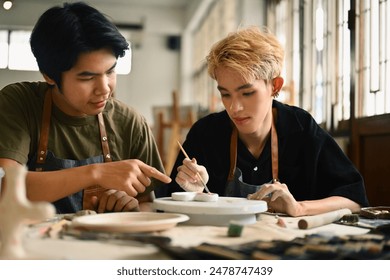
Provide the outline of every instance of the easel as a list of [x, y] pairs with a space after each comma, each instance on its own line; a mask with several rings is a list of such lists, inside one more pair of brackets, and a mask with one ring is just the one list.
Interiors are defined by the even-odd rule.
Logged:
[[[166, 173], [170, 174], [177, 156], [179, 148], [177, 144], [177, 140], [181, 142], [181, 130], [184, 128], [190, 128], [194, 122], [194, 117], [191, 110], [188, 113], [187, 119], [184, 121], [180, 121], [180, 115], [179, 104], [177, 95], [176, 91], [173, 91], [172, 96], [173, 100], [172, 111], [172, 117], [171, 121], [167, 122], [164, 121], [164, 112], [158, 112], [158, 128], [157, 143], [164, 166]], [[164, 135], [165, 129], [170, 129], [169, 143], [168, 144], [167, 152], [165, 155], [164, 142]]]
[[291, 105], [295, 105], [295, 87], [294, 82], [292, 79], [289, 84], [282, 87], [282, 91], [285, 92], [286, 96], [285, 97], [284, 103]]

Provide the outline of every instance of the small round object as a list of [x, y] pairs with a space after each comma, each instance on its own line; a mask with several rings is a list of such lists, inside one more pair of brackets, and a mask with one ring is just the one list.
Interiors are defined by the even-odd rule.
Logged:
[[197, 193], [195, 196], [194, 200], [196, 201], [207, 202], [214, 202], [218, 201], [218, 194], [214, 193]]
[[177, 201], [193, 201], [197, 193], [198, 192], [173, 192], [171, 196], [172, 200]]

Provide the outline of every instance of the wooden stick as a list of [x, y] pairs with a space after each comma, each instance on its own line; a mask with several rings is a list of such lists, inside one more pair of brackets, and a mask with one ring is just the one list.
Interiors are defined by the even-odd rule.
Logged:
[[348, 214], [352, 214], [350, 210], [345, 208], [346, 209], [342, 209], [329, 212], [317, 215], [312, 216], [308, 216], [299, 220], [298, 225], [299, 229], [308, 229], [325, 225], [332, 223], [341, 219], [344, 215]]
[[[210, 192], [206, 184], [203, 180], [203, 179], [199, 173], [197, 172], [196, 174], [197, 176], [200, 180], [204, 187], [207, 192], [207, 193], [211, 193]], [[191, 160], [190, 158], [178, 140], [177, 142], [181, 150], [187, 159]]]

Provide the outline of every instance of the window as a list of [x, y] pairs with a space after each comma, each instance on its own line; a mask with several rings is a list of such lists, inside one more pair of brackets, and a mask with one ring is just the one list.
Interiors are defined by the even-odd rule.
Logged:
[[348, 13], [350, 9], [350, 0], [343, 0], [338, 2], [337, 11], [337, 64], [336, 73], [337, 83], [335, 101], [335, 121], [334, 126], [337, 126], [337, 122], [343, 120], [349, 120], [351, 112], [350, 95], [351, 64], [350, 39], [350, 31], [348, 27]]
[[116, 73], [121, 75], [125, 75], [130, 73], [131, 72], [132, 60], [131, 62], [132, 56], [132, 50], [130, 42], [129, 44], [129, 49], [125, 51], [125, 53], [124, 57], [120, 57], [118, 60], [116, 68]]
[[9, 50], [8, 37], [8, 32], [4, 30], [0, 30], [0, 69], [4, 69], [7, 67], [8, 63], [8, 54]]
[[357, 89], [358, 97], [356, 116], [361, 117], [370, 116], [387, 113], [390, 113], [390, 83], [389, 79], [390, 73], [390, 21], [387, 15], [390, 13], [390, 0], [382, 0], [360, 1], [356, 0], [356, 9], [357, 17], [356, 32], [357, 36], [356, 40], [356, 44], [359, 51], [356, 57], [358, 86]]
[[35, 71], [39, 71], [38, 66], [34, 56], [32, 54], [29, 42], [31, 31], [24, 31], [18, 30], [16, 31], [10, 31], [10, 35], [8, 59], [8, 68], [11, 70], [20, 70]]
[[[338, 130], [341, 123], [355, 117], [363, 117], [390, 113], [390, 79], [385, 77], [390, 77], [390, 19], [386, 16], [390, 14], [390, 0], [343, 0], [337, 1], [315, 0], [311, 1], [295, 0], [276, 0], [268, 2], [268, 15], [267, 24], [284, 45], [286, 52], [286, 67], [285, 80], [294, 82], [296, 92], [300, 93], [292, 100], [295, 104], [309, 111], [317, 121], [330, 131]], [[356, 8], [356, 17], [348, 17], [353, 3]], [[354, 98], [351, 103], [351, 80], [355, 85]], [[351, 53], [351, 42], [355, 47], [355, 52]], [[352, 43], [350, 38], [356, 38]], [[351, 26], [356, 28], [350, 30]]]
[[[0, 30], [0, 69], [18, 70], [31, 71], [39, 71], [37, 63], [31, 51], [29, 40], [30, 40], [31, 31], [21, 30]], [[117, 74], [129, 74], [131, 70], [131, 59], [132, 55], [131, 46], [130, 44], [130, 49], [125, 51], [125, 56], [118, 59], [116, 70]]]

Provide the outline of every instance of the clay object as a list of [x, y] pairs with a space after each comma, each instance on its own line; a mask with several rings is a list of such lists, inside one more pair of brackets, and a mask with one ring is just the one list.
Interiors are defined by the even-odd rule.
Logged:
[[209, 193], [189, 192], [173, 192], [171, 196], [172, 200], [177, 201], [193, 201], [210, 202], [214, 202], [218, 201], [218, 194], [214, 193]]
[[0, 199], [0, 236], [1, 240], [0, 251], [0, 259], [27, 259], [27, 254], [23, 245], [23, 236], [27, 224], [35, 221], [39, 221], [53, 217], [55, 214], [55, 209], [53, 205], [47, 202], [30, 202], [26, 196], [26, 178], [27, 170], [25, 166], [15, 166], [11, 167], [4, 167], [5, 175], [5, 182]]
[[198, 192], [173, 192], [171, 196], [172, 198], [172, 200], [179, 201], [193, 201], [197, 193]]
[[215, 193], [197, 193], [194, 199], [195, 201], [208, 202], [217, 202], [219, 197], [219, 195]]

